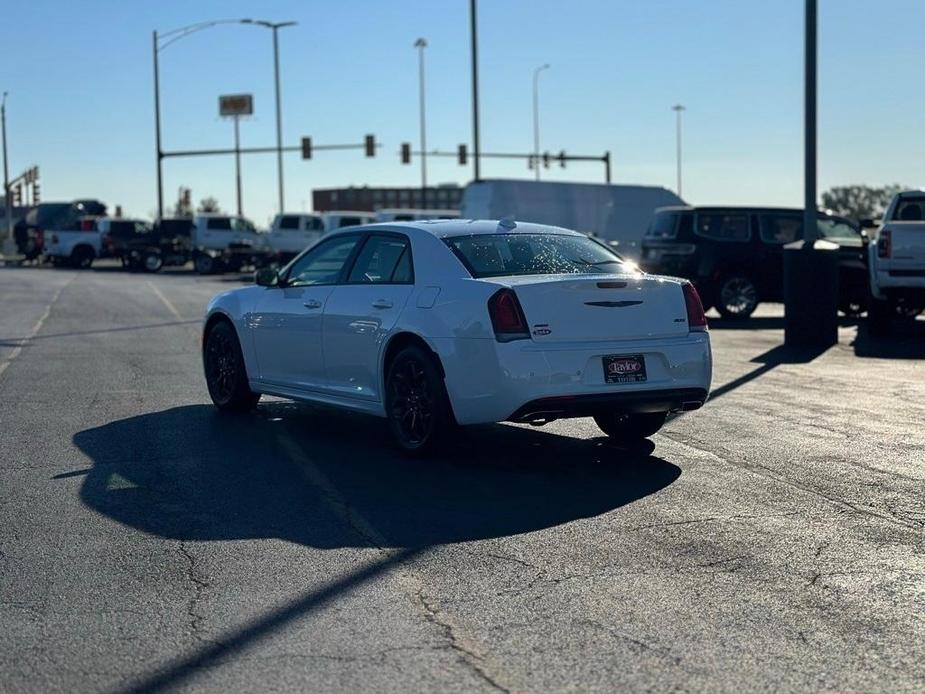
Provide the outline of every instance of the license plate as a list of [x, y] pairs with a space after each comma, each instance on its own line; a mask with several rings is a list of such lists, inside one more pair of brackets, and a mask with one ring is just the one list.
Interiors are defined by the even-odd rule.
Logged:
[[647, 378], [644, 356], [640, 355], [611, 355], [602, 357], [604, 376], [606, 383], [626, 383], [645, 382]]

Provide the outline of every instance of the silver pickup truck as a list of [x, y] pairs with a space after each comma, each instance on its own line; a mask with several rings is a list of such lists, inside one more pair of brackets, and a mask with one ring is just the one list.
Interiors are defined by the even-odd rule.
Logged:
[[925, 191], [906, 191], [895, 195], [884, 216], [884, 222], [874, 243], [869, 246], [869, 266], [871, 303], [868, 313], [870, 333], [882, 335], [889, 333], [895, 320], [899, 318], [914, 318], [925, 309]]

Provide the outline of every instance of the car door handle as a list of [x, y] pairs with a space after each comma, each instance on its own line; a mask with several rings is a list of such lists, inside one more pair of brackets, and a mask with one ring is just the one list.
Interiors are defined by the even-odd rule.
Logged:
[[393, 307], [393, 302], [390, 300], [382, 299], [378, 299], [372, 303], [372, 307], [379, 309], [385, 309]]
[[304, 306], [309, 309], [316, 309], [322, 307], [322, 302], [312, 299], [303, 303]]

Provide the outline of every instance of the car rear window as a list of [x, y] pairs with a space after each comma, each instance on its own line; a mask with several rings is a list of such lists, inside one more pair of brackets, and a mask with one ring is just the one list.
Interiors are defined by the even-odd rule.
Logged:
[[609, 249], [587, 237], [557, 234], [498, 233], [447, 238], [446, 242], [475, 278], [517, 275], [568, 274], [613, 274], [626, 270], [623, 261]]
[[654, 216], [644, 236], [649, 239], [672, 239], [676, 238], [678, 230], [678, 221], [681, 215], [677, 212], [657, 212]]
[[921, 221], [925, 220], [925, 197], [905, 197], [900, 199], [893, 215], [892, 221]]
[[745, 242], [750, 239], [749, 219], [746, 213], [730, 213], [718, 212], [716, 213], [699, 213], [697, 217], [696, 233], [701, 236], [710, 239], [722, 241]]

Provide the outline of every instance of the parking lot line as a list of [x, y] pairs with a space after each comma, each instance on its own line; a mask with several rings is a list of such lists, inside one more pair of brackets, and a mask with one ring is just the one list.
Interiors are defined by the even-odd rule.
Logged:
[[184, 320], [183, 317], [175, 306], [159, 289], [154, 283], [149, 280], [146, 282], [151, 288], [152, 290], [165, 306], [172, 314], [176, 318], [179, 320]]

